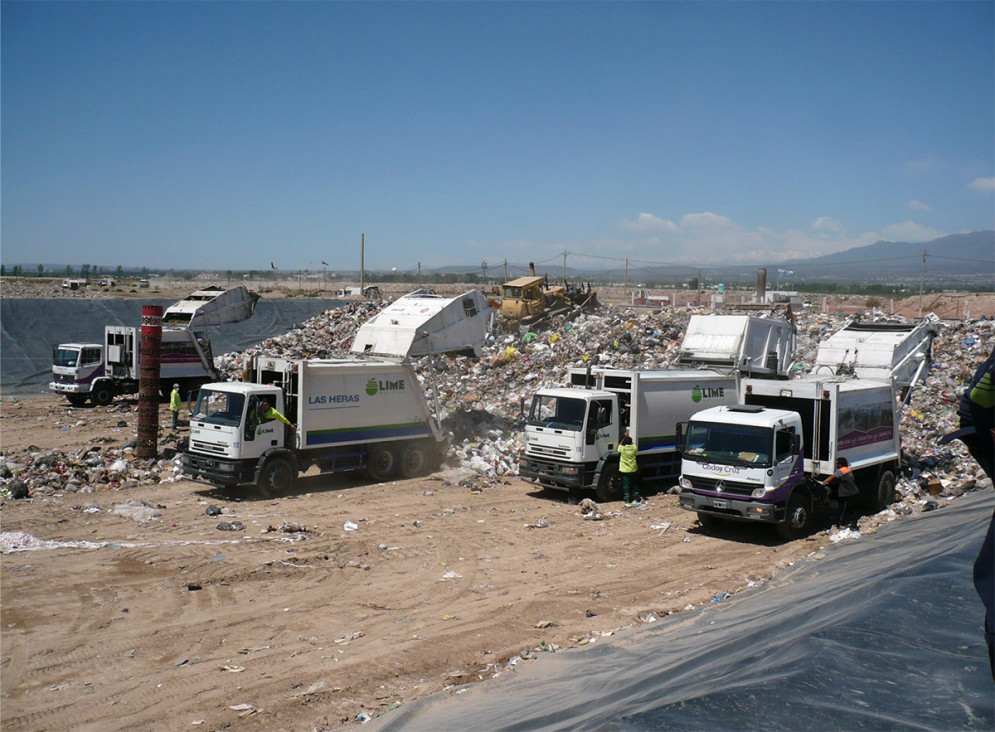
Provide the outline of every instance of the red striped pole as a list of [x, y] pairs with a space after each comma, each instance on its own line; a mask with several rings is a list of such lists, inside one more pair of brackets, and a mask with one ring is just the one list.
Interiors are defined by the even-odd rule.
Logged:
[[159, 390], [163, 307], [156, 305], [142, 305], [141, 337], [139, 371], [138, 432], [136, 455], [142, 458], [154, 458], [158, 456], [157, 443], [159, 416]]

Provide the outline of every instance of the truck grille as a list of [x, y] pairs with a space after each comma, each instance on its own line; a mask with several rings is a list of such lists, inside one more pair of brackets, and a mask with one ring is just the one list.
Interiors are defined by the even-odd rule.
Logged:
[[190, 444], [191, 451], [209, 454], [220, 455], [224, 455], [225, 451], [225, 446], [221, 444], [217, 444], [198, 440], [193, 440]]
[[526, 450], [526, 454], [532, 456], [542, 456], [565, 459], [568, 454], [568, 449], [529, 444]]
[[62, 384], [74, 384], [74, 376], [69, 374], [54, 374], [54, 382]]
[[700, 477], [694, 477], [690, 479], [694, 489], [730, 495], [745, 496], [749, 496], [755, 488], [760, 487], [758, 484], [754, 484], [717, 479]]

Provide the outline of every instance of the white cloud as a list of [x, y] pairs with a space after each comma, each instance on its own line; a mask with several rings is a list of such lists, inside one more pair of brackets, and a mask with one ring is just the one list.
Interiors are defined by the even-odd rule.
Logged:
[[881, 234], [884, 240], [906, 242], [926, 241], [945, 236], [943, 232], [924, 226], [912, 221], [908, 221], [900, 223], [886, 226], [881, 230]]
[[932, 211], [932, 208], [928, 205], [917, 199], [913, 199], [908, 202], [907, 206], [910, 210], [917, 211], [922, 211], [927, 212]]
[[[926, 241], [947, 234], [909, 220], [850, 236], [843, 222], [827, 217], [818, 217], [809, 230], [793, 228], [779, 231], [770, 227], [761, 226], [748, 231], [730, 218], [711, 212], [689, 213], [680, 217], [678, 226], [671, 221], [651, 214], [641, 214], [638, 221], [624, 221], [622, 227], [628, 233], [615, 242], [589, 242], [588, 246], [610, 257], [624, 253], [650, 261], [681, 263], [737, 264], [776, 263], [790, 259], [811, 258], [872, 244], [883, 239], [895, 241]], [[645, 224], [641, 227], [636, 225], [641, 221]]]
[[977, 190], [985, 192], [990, 192], [995, 191], [995, 177], [980, 177], [973, 180], [968, 186], [971, 190]]
[[834, 219], [827, 217], [820, 217], [812, 224], [812, 228], [821, 231], [836, 233], [842, 236], [846, 234], [846, 228], [842, 223]]
[[649, 233], [655, 233], [678, 232], [679, 228], [676, 224], [668, 219], [662, 219], [648, 213], [640, 213], [635, 221], [623, 220], [621, 225], [623, 229], [636, 232]]

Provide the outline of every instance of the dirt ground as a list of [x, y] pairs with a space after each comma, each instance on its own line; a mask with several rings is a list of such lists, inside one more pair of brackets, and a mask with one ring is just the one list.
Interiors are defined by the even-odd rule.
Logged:
[[[580, 647], [622, 630], [764, 581], [789, 564], [812, 554], [828, 541], [825, 531], [794, 542], [778, 542], [766, 527], [745, 526], [708, 534], [668, 493], [651, 494], [644, 509], [604, 504], [602, 521], [584, 520], [574, 497], [544, 493], [518, 479], [461, 483], [452, 471], [424, 479], [377, 484], [353, 475], [305, 475], [292, 495], [269, 500], [192, 481], [4, 501], [0, 513], [6, 540], [23, 531], [52, 546], [2, 554], [1, 729], [6, 730], [219, 728], [311, 730], [347, 726], [424, 695], [508, 673], [532, 655]], [[52, 397], [3, 401], [0, 440], [7, 456], [19, 455], [28, 447], [74, 449], [96, 444], [120, 445], [135, 436], [135, 413], [107, 408], [73, 410]], [[128, 499], [145, 501], [162, 515], [143, 524], [112, 512]], [[218, 530], [219, 523], [239, 521], [246, 528], [232, 532]]]

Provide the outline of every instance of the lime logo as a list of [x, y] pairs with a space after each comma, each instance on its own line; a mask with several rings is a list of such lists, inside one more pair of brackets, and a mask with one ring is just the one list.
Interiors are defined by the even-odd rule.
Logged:
[[700, 386], [696, 385], [692, 390], [691, 395], [692, 401], [695, 403], [699, 403], [702, 398], [702, 392]]
[[376, 380], [371, 378], [367, 383], [365, 390], [367, 394], [371, 396], [375, 395], [378, 391], [378, 384]]

